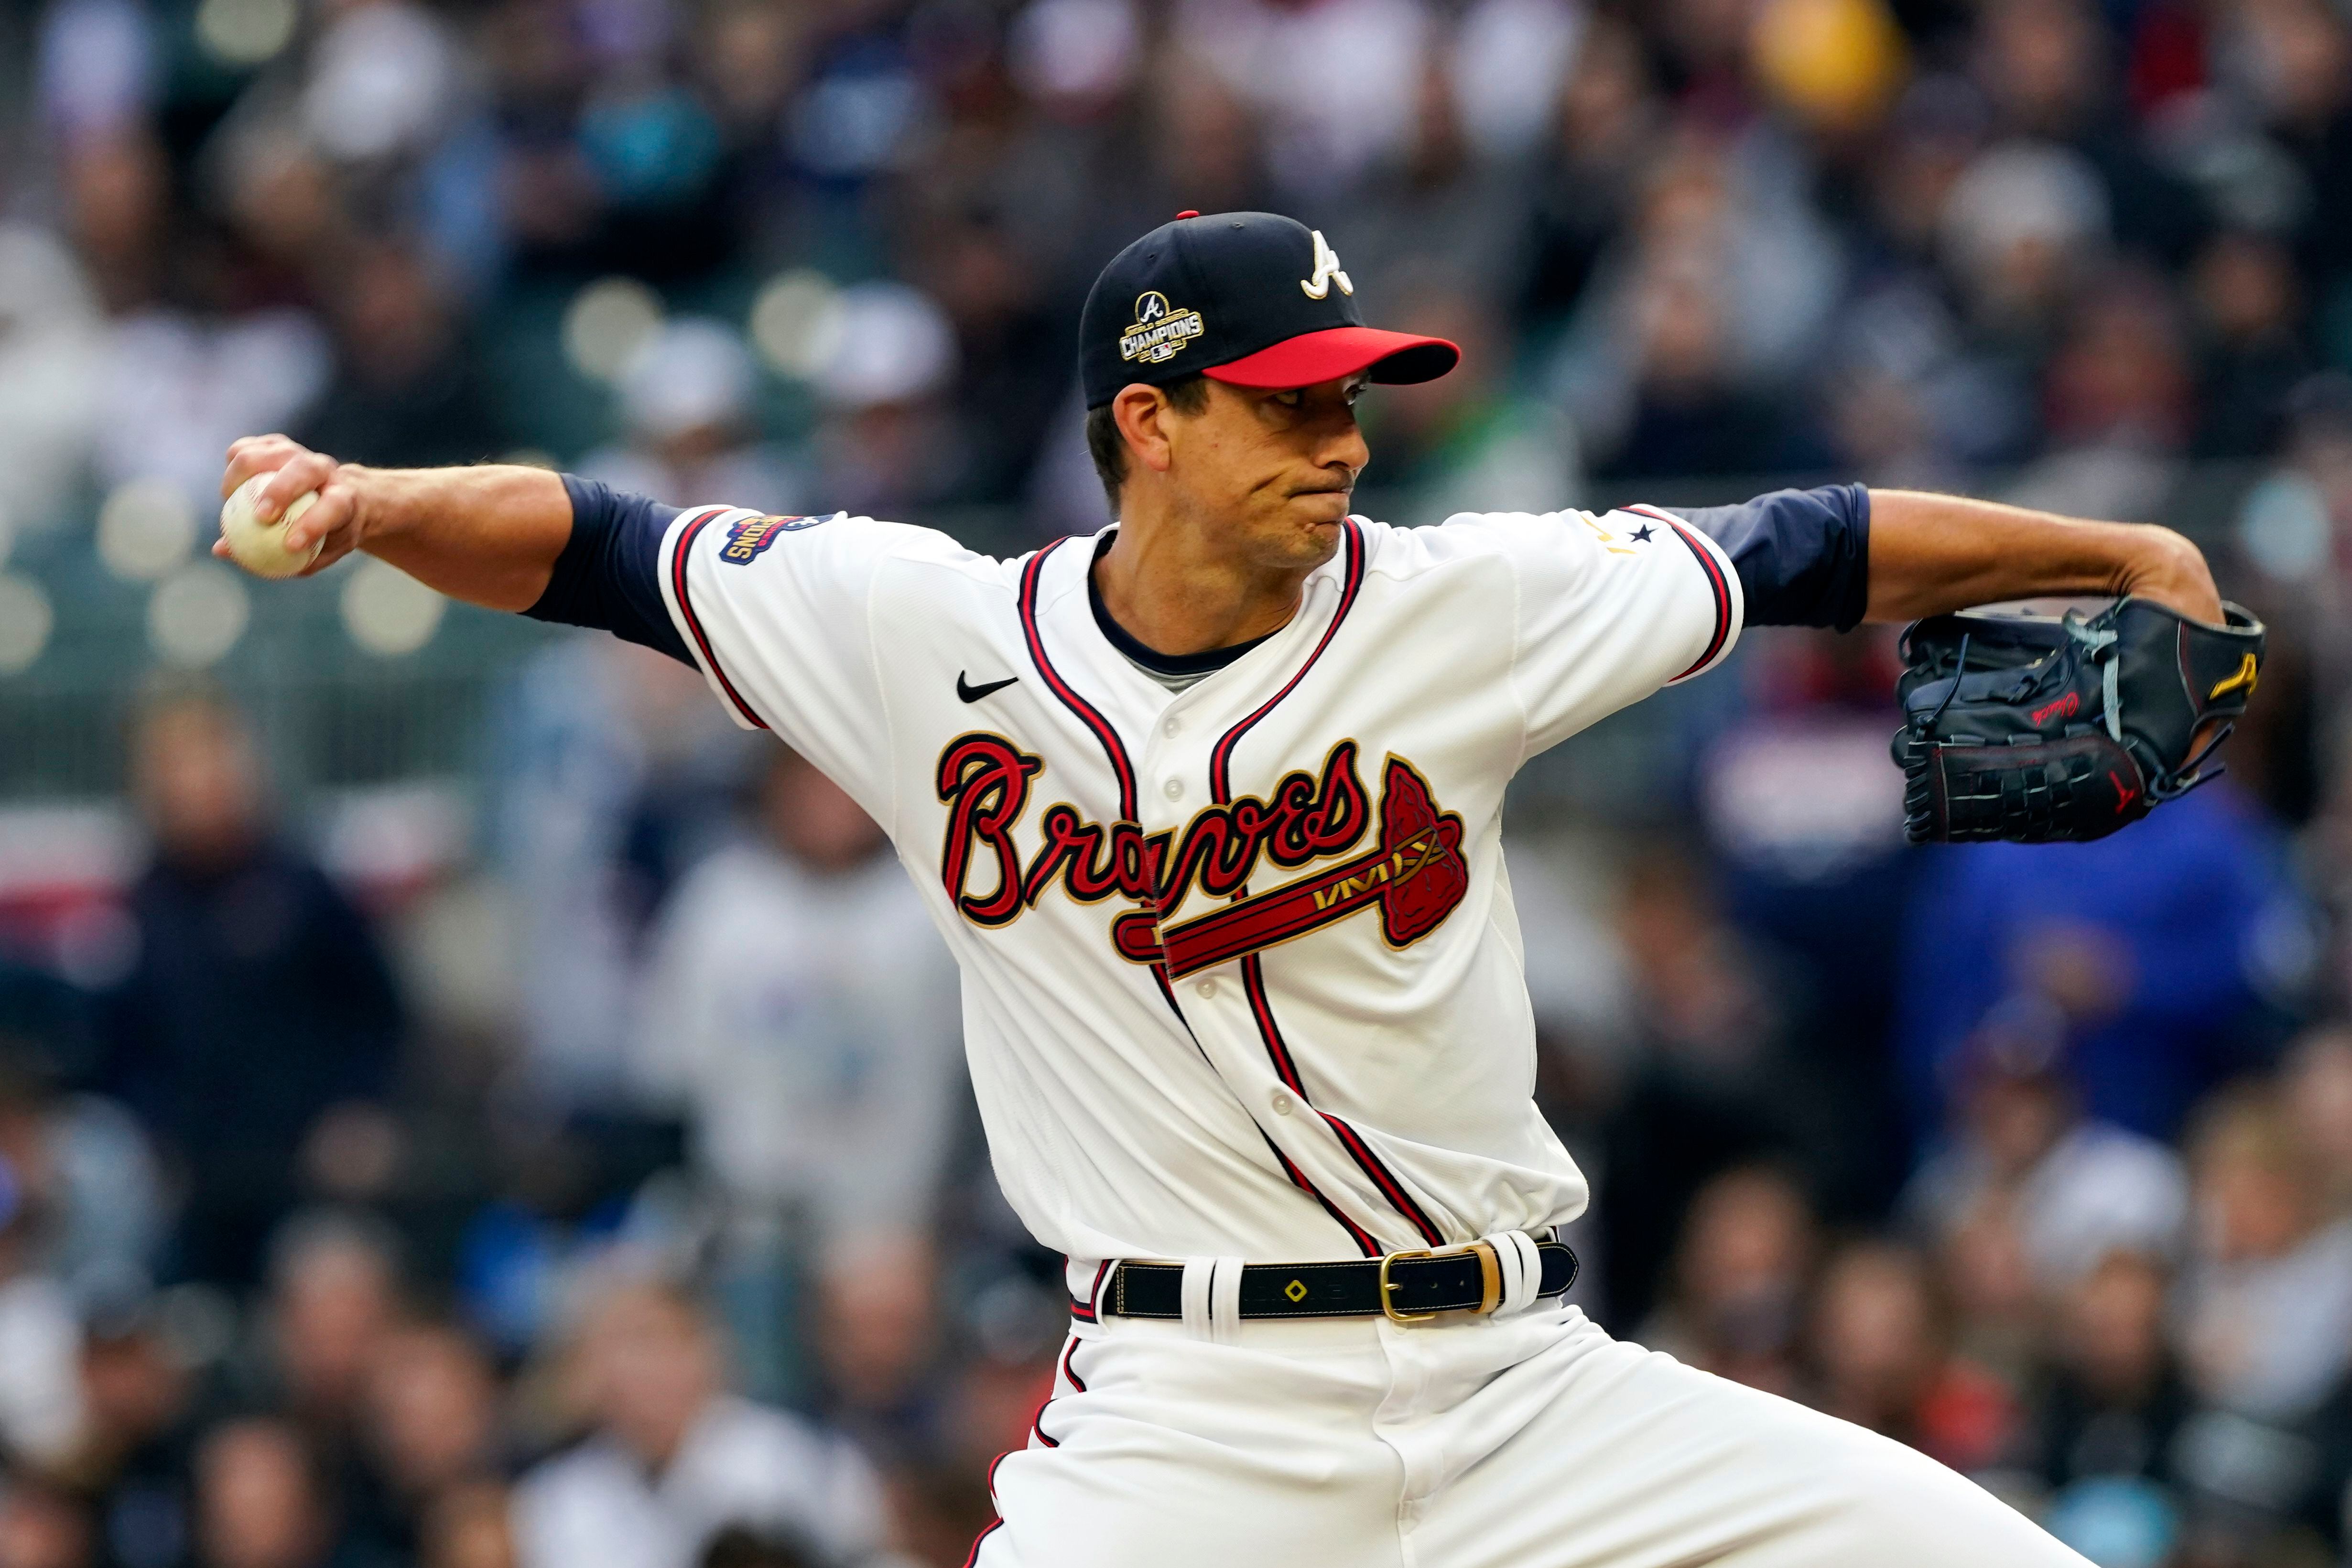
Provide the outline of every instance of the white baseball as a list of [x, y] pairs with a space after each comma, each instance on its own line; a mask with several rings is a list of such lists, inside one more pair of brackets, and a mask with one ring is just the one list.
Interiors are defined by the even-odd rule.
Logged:
[[253, 503], [271, 476], [264, 474], [249, 477], [225, 501], [221, 512], [221, 530], [234, 559], [249, 572], [267, 579], [285, 579], [298, 574], [314, 560], [323, 547], [323, 539], [314, 542], [306, 554], [289, 550], [284, 542], [288, 527], [301, 517], [317, 499], [317, 491], [306, 492], [291, 501], [276, 522], [265, 523], [256, 514]]

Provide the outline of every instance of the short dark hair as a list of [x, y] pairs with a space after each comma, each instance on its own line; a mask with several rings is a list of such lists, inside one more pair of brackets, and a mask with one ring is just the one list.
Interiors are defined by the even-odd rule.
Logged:
[[[1086, 431], [1087, 447], [1114, 517], [1118, 513], [1120, 490], [1128, 473], [1128, 450], [1108, 402], [1087, 411]], [[1173, 406], [1185, 414], [1197, 415], [1206, 408], [1209, 395], [1207, 378], [1196, 372], [1161, 386]]]

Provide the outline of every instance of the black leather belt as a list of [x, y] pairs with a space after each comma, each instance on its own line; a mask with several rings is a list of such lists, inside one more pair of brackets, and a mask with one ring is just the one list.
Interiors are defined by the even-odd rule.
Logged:
[[[1500, 1303], [1500, 1269], [1492, 1243], [1482, 1241], [1442, 1251], [1397, 1253], [1379, 1260], [1244, 1266], [1239, 1294], [1239, 1314], [1244, 1320], [1383, 1315], [1399, 1322], [1419, 1322], [1446, 1312], [1491, 1312]], [[1133, 1318], [1181, 1320], [1183, 1264], [1123, 1260], [1105, 1284], [1102, 1310]], [[1555, 1296], [1568, 1290], [1578, 1274], [1578, 1260], [1566, 1245], [1551, 1240], [1537, 1242], [1542, 1268], [1538, 1296]]]

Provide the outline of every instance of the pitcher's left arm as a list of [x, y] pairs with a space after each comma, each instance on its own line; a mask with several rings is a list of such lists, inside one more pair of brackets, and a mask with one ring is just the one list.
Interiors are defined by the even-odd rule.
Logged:
[[2176, 531], [2159, 526], [2080, 520], [1993, 502], [1904, 490], [1870, 492], [1867, 620], [1885, 622], [1908, 621], [1998, 601], [2079, 594], [2144, 598], [2197, 622], [2218, 625], [2224, 617], [2211, 570], [2196, 545]]
[[2076, 594], [2142, 597], [2199, 622], [2219, 623], [2222, 617], [2218, 592], [2200, 551], [2183, 536], [2162, 527], [2074, 519], [2031, 509], [1958, 497], [1842, 485], [1774, 492], [1734, 507], [1685, 509], [1677, 514], [1712, 535], [1732, 559], [1744, 589], [1747, 624], [1800, 624], [1849, 629], [1864, 622], [1904, 622], [2004, 600]]

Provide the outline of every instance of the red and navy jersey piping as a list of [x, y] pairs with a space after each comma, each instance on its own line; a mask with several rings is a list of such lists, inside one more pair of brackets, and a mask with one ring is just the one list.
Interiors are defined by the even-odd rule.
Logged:
[[[1073, 1362], [1078, 1340], [1072, 1338], [1067, 1343], [1058, 1369], [1059, 1376], [1067, 1380], [1075, 1392], [1083, 1394], [1087, 1391], [1087, 1385], [1075, 1371]], [[1043, 1429], [1042, 1421], [1045, 1411], [1056, 1396], [1057, 1390], [1050, 1389], [1032, 1417], [1031, 1434], [1046, 1448], [1058, 1448], [1060, 1443]], [[1001, 1516], [982, 1529], [975, 1538], [963, 1568], [972, 1568], [986, 1540], [1004, 1524]], [[986, 1489], [993, 1504], [995, 1478], [998, 1469], [1013, 1451], [998, 1454], [989, 1466], [985, 1477]]]
[[[1135, 769], [1118, 733], [1102, 714], [1076, 691], [1053, 664], [1045, 651], [1036, 608], [1037, 590], [1045, 559], [1068, 539], [1065, 536], [1039, 549], [1023, 572], [1018, 607], [1024, 640], [1034, 664], [1051, 693], [1093, 733], [1112, 768], [1119, 793], [1121, 821], [1135, 821], [1139, 814]], [[1180, 1019], [1183, 1019], [1162, 962], [1149, 966], [1156, 985], [1168, 1007]]]
[[1230, 767], [1234, 750], [1244, 735], [1268, 714], [1297, 686], [1329, 645], [1351, 609], [1364, 581], [1367, 552], [1360, 528], [1352, 517], [1343, 520], [1347, 560], [1340, 598], [1330, 622], [1318, 644], [1286, 683], [1262, 706], [1235, 724], [1220, 740], [1211, 756], [1210, 780], [1213, 800], [1218, 804], [1230, 804]]
[[[1073, 1359], [1078, 1342], [1074, 1336], [1067, 1343], [1058, 1372], [1061, 1377], [1067, 1380], [1076, 1393], [1087, 1393], [1087, 1386], [1074, 1371]], [[1048, 1396], [1033, 1416], [1032, 1432], [1047, 1448], [1059, 1448], [1059, 1440], [1045, 1432], [1043, 1427], [1043, 1416], [1056, 1396], [1050, 1390]]]
[[1694, 533], [1685, 523], [1666, 513], [1647, 506], [1633, 505], [1623, 509], [1666, 523], [1692, 552], [1705, 573], [1715, 600], [1716, 618], [1712, 635], [1699, 657], [1667, 684], [1682, 681], [1706, 669], [1720, 654], [1733, 632], [1734, 610], [1727, 572], [1716, 551]]
[[1045, 652], [1037, 616], [1037, 587], [1046, 559], [1067, 539], [1057, 539], [1039, 549], [1024, 570], [1019, 602], [1020, 620], [1031, 658], [1049, 689], [1095, 736], [1108, 758], [1118, 785], [1121, 821], [1135, 821], [1139, 818], [1135, 770], [1119, 737], [1104, 716], [1075, 690], [1055, 669]]
[[750, 724], [763, 730], [770, 727], [736, 689], [721, 665], [689, 598], [688, 564], [691, 549], [699, 533], [717, 518], [733, 509], [722, 507], [708, 509], [687, 520], [679, 530], [671, 562], [671, 586], [679, 614], [704, 663], [736, 711]]
[[[1443, 1235], [1348, 1123], [1312, 1106], [1272, 1009], [1264, 981], [1261, 956], [1253, 954], [1241, 962], [1244, 991], [1262, 1040], [1277, 1074], [1292, 1095], [1323, 1120], [1362, 1172], [1431, 1246], [1443, 1245]], [[1359, 596], [1367, 571], [1367, 549], [1360, 526], [1351, 517], [1344, 522], [1346, 559], [1339, 600], [1328, 626], [1299, 669], [1269, 699], [1227, 731], [1212, 752], [1211, 795], [1217, 805], [1231, 804], [1231, 762], [1239, 740], [1297, 688], [1331, 643]], [[1287, 1173], [1340, 1222], [1364, 1256], [1378, 1256], [1381, 1250], [1375, 1239], [1315, 1188], [1277, 1147], [1276, 1151]]]
[[1098, 1321], [1098, 1303], [1101, 1288], [1111, 1266], [1108, 1260], [1099, 1263], [1087, 1296], [1083, 1299], [1071, 1295], [1070, 1300], [1070, 1311], [1073, 1317], [1082, 1322], [1094, 1322]]
[[[1274, 1014], [1264, 981], [1261, 956], [1253, 955], [1242, 961], [1241, 969], [1245, 995], [1259, 1032], [1278, 1075], [1299, 1103], [1311, 1110], [1325, 1123], [1360, 1169], [1391, 1205], [1412, 1225], [1429, 1247], [1444, 1246], [1444, 1235], [1350, 1124], [1341, 1118], [1311, 1105]], [[1349, 1222], [1347, 1227], [1365, 1256], [1378, 1256], [1381, 1249], [1360, 1228]]]
[[[1059, 1448], [1059, 1440], [1044, 1431], [1042, 1421], [1045, 1411], [1057, 1396], [1057, 1389], [1050, 1388], [1033, 1415], [1030, 1430], [1034, 1438], [1047, 1448]], [[1059, 1377], [1067, 1380], [1074, 1391], [1082, 1394], [1087, 1391], [1086, 1383], [1075, 1373], [1073, 1360], [1078, 1342], [1074, 1336], [1068, 1342], [1057, 1370]], [[1004, 1523], [1001, 1516], [983, 1528], [975, 1538], [964, 1567], [971, 1568], [977, 1560], [982, 1543]], [[993, 1504], [995, 1478], [998, 1469], [1013, 1450], [998, 1454], [989, 1466], [985, 1477], [986, 1489]]]
[[1313, 1186], [1295, 1165], [1268, 1136], [1265, 1141], [1283, 1169], [1294, 1185], [1315, 1199], [1332, 1219], [1345, 1230], [1362, 1257], [1378, 1257], [1383, 1252], [1378, 1242], [1338, 1207], [1328, 1197]]

